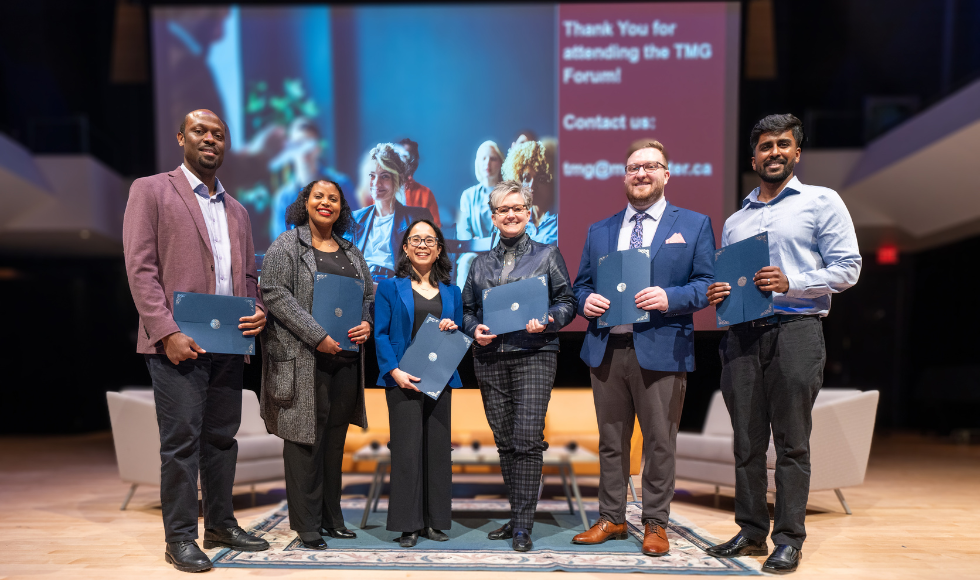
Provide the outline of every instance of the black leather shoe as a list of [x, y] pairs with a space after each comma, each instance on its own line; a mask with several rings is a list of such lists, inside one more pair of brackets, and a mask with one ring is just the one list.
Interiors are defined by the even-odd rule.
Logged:
[[719, 558], [728, 558], [744, 556], [759, 556], [768, 554], [768, 547], [765, 541], [759, 542], [752, 541], [741, 534], [738, 534], [727, 542], [707, 548], [705, 551], [710, 555]]
[[234, 549], [240, 551], [261, 551], [269, 549], [269, 545], [267, 541], [256, 536], [249, 534], [238, 526], [222, 529], [206, 529], [203, 544], [205, 549], [210, 549], [216, 547], [225, 547]]
[[435, 529], [431, 527], [426, 527], [421, 530], [421, 536], [431, 540], [442, 542], [449, 540], [449, 536], [441, 531]]
[[508, 522], [501, 527], [488, 533], [488, 539], [493, 540], [500, 540], [511, 539], [513, 535], [513, 528], [512, 523]]
[[345, 527], [339, 528], [321, 528], [320, 532], [322, 535], [338, 539], [354, 539], [358, 536], [355, 532]]
[[328, 546], [319, 532], [297, 532], [297, 534], [302, 543], [305, 548], [316, 550], [325, 550]]
[[789, 545], [781, 544], [777, 544], [774, 548], [773, 552], [765, 562], [762, 567], [762, 571], [767, 573], [780, 574], [790, 573], [796, 571], [802, 558], [802, 551]]
[[419, 535], [419, 531], [413, 532], [404, 532], [399, 539], [399, 543], [400, 547], [406, 548], [410, 548], [415, 546], [417, 542]]
[[202, 572], [212, 569], [212, 563], [205, 553], [200, 549], [195, 541], [189, 540], [189, 541], [167, 542], [165, 553], [165, 561], [175, 567], [178, 571], [187, 572]]
[[533, 546], [529, 531], [527, 529], [519, 528], [514, 528], [513, 533], [512, 546], [515, 551], [524, 552], [530, 551]]

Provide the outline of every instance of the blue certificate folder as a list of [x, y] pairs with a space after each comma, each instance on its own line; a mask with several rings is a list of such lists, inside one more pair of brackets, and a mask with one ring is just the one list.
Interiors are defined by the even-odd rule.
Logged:
[[255, 315], [255, 299], [251, 298], [186, 292], [174, 292], [174, 302], [173, 317], [181, 332], [189, 336], [208, 353], [254, 355], [255, 351], [255, 341], [253, 336], [243, 336], [243, 330], [238, 328], [241, 317]]
[[472, 343], [473, 339], [458, 330], [450, 331], [439, 331], [439, 319], [429, 314], [426, 318], [412, 343], [407, 349], [399, 363], [399, 369], [422, 380], [414, 385], [422, 392], [433, 399], [437, 399], [445, 388]]
[[650, 321], [650, 313], [636, 306], [635, 295], [640, 291], [650, 286], [651, 276], [650, 248], [636, 248], [612, 253], [599, 259], [597, 270], [596, 292], [611, 302], [606, 312], [598, 318], [597, 324], [599, 328]]
[[361, 324], [364, 287], [364, 281], [354, 278], [317, 272], [314, 276], [314, 294], [311, 314], [316, 321], [344, 350], [358, 352], [359, 346], [351, 341], [348, 336], [349, 330]]
[[483, 324], [490, 328], [490, 334], [497, 335], [524, 329], [531, 319], [537, 319], [541, 324], [548, 325], [549, 295], [548, 276], [542, 275], [483, 290]]
[[715, 282], [725, 282], [731, 286], [730, 294], [716, 306], [717, 326], [721, 327], [762, 318], [773, 314], [773, 305], [771, 292], [763, 292], [755, 285], [753, 278], [760, 269], [770, 265], [768, 238], [767, 231], [715, 251], [714, 278]]

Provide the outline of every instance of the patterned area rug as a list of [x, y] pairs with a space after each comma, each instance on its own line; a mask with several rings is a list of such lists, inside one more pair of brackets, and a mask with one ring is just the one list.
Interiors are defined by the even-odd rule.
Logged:
[[[627, 509], [630, 537], [624, 541], [610, 541], [597, 546], [572, 545], [569, 540], [581, 530], [581, 517], [569, 513], [567, 502], [557, 500], [543, 500], [539, 503], [532, 535], [535, 549], [526, 553], [513, 552], [508, 541], [489, 541], [486, 533], [507, 521], [509, 507], [506, 500], [453, 499], [454, 524], [451, 530], [444, 530], [452, 539], [443, 543], [420, 538], [416, 548], [404, 549], [397, 545], [398, 533], [385, 530], [386, 500], [381, 501], [378, 512], [372, 513], [365, 528], [356, 530], [351, 522], [359, 522], [364, 506], [364, 499], [342, 501], [347, 526], [359, 532], [356, 540], [327, 539], [329, 548], [321, 551], [305, 549], [289, 526], [287, 508], [284, 502], [248, 527], [270, 542], [271, 549], [264, 552], [240, 552], [228, 549], [208, 551], [216, 567], [327, 569], [449, 570], [606, 572], [631, 573], [635, 572], [718, 575], [760, 575], [758, 562], [751, 558], [717, 559], [709, 556], [702, 550], [717, 541], [682, 517], [672, 516], [668, 532], [672, 550], [668, 556], [657, 558], [644, 556], [640, 551], [643, 536], [639, 503], [629, 503]], [[597, 516], [597, 503], [585, 502], [592, 522]]]

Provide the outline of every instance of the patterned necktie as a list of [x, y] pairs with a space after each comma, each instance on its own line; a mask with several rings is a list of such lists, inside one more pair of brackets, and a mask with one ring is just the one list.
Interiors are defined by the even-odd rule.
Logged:
[[642, 223], [644, 219], [650, 218], [650, 216], [644, 212], [640, 212], [633, 215], [630, 220], [631, 221], [635, 222], [630, 239], [630, 249], [643, 247], [643, 230]]

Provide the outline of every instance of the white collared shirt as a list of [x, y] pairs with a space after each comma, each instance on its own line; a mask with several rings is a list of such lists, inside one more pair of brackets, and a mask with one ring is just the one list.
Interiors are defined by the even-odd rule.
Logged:
[[[664, 195], [657, 202], [644, 211], [650, 218], [641, 220], [642, 233], [642, 247], [647, 247], [651, 245], [666, 207], [666, 200]], [[635, 214], [640, 213], [632, 205], [628, 203], [619, 234], [617, 249], [621, 251], [630, 249], [630, 241], [635, 224], [631, 219]], [[609, 333], [616, 334], [632, 333], [633, 329], [632, 324], [612, 326]]]
[[209, 194], [208, 187], [191, 172], [183, 163], [181, 168], [188, 180], [201, 209], [207, 229], [214, 259], [215, 283], [215, 295], [233, 296], [233, 290], [231, 260], [231, 248], [224, 199], [225, 191], [219, 180], [215, 176], [215, 194], [212, 198]]

